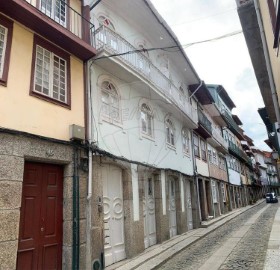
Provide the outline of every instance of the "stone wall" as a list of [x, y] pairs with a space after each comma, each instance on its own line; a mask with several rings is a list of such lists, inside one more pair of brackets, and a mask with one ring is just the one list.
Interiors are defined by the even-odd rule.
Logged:
[[[15, 269], [16, 265], [19, 231], [20, 213], [24, 165], [25, 161], [46, 163], [55, 164], [60, 164], [64, 167], [63, 190], [63, 269], [70, 269], [72, 262], [72, 200], [73, 150], [72, 146], [49, 141], [42, 139], [19, 135], [0, 133], [0, 261], [1, 269]], [[79, 171], [80, 177], [80, 239], [81, 243], [80, 250], [80, 267], [84, 266], [85, 246], [86, 239], [85, 236], [85, 212], [87, 180], [86, 173]]]

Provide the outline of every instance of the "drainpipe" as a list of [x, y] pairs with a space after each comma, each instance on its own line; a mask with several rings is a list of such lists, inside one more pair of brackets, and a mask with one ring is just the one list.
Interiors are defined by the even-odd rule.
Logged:
[[92, 144], [92, 112], [91, 107], [92, 109], [91, 99], [90, 74], [91, 74], [90, 69], [90, 60], [88, 60], [85, 64], [85, 86], [86, 90], [87, 118], [87, 135], [86, 133], [88, 144], [89, 144], [88, 153], [88, 176], [87, 199], [87, 206], [86, 213], [87, 217], [86, 232], [87, 237], [86, 238], [86, 263], [87, 269], [91, 269], [92, 268], [91, 264], [92, 260], [91, 258], [92, 254], [92, 245], [91, 247], [92, 239], [92, 174], [93, 170], [92, 165], [92, 155], [93, 155], [91, 146]]
[[74, 270], [78, 270], [79, 268], [79, 186], [78, 165], [78, 149], [75, 145], [74, 150], [74, 163], [73, 184], [73, 232], [72, 239], [73, 243], [72, 256], [72, 269]]
[[[271, 64], [269, 56], [269, 53], [266, 41], [264, 29], [260, 11], [259, 3], [258, 0], [254, 0], [254, 4], [256, 12], [258, 23], [260, 29], [260, 33], [263, 47], [265, 60], [269, 78], [270, 89], [271, 91], [274, 109], [275, 110], [278, 128], [279, 128], [280, 122], [280, 116], [278, 100], [277, 93], [275, 87], [272, 70]], [[277, 131], [276, 134], [278, 133]]]

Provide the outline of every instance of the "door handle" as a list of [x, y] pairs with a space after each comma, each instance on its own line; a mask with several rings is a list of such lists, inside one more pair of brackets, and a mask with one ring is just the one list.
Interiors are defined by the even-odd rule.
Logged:
[[41, 232], [45, 231], [44, 230], [43, 226], [42, 228], [41, 226]]

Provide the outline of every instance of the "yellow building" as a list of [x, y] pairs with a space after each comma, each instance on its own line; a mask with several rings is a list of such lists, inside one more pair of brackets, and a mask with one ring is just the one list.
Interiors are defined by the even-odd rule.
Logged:
[[[85, 80], [86, 72], [86, 61], [95, 55], [95, 50], [90, 43], [93, 27], [89, 21], [89, 7], [82, 6], [82, 1], [77, 0], [63, 1], [10, 0], [0, 2], [0, 221], [0, 269], [52, 269], [71, 268], [72, 263], [79, 264], [79, 258], [73, 254], [73, 247], [80, 248], [80, 255], [85, 257], [85, 214], [79, 215], [79, 208], [85, 212], [80, 203], [85, 207], [87, 174], [80, 169], [81, 157], [84, 153], [80, 146], [85, 139], [83, 130], [86, 126], [85, 110], [86, 92]], [[76, 125], [80, 142], [71, 141], [75, 136], [70, 137], [69, 130], [71, 125]], [[84, 192], [79, 197], [77, 179], [80, 179], [80, 187]], [[73, 216], [81, 221], [73, 224]], [[72, 227], [77, 231], [73, 233]], [[76, 204], [71, 203], [76, 199]], [[82, 264], [85, 260], [80, 259]]]

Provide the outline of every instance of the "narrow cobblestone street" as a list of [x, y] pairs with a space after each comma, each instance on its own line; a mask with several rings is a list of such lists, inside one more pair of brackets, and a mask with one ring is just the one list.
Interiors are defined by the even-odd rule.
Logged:
[[[268, 243], [268, 241], [272, 225], [275, 214], [278, 208], [278, 204], [268, 204], [262, 203], [237, 217], [223, 226], [219, 228], [180, 253], [158, 268], [163, 270], [172, 269], [251, 269], [263, 269]], [[220, 260], [220, 266], [218, 268], [219, 262]]]

